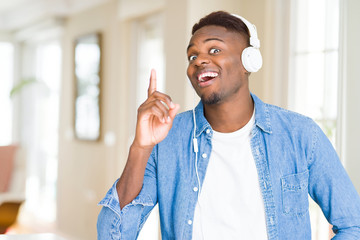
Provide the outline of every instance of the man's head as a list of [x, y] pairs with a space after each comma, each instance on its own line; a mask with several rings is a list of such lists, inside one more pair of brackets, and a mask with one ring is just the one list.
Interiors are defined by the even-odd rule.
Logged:
[[193, 28], [192, 29], [192, 36], [198, 30], [203, 27], [211, 25], [217, 26], [221, 26], [227, 29], [227, 30], [237, 32], [242, 35], [247, 42], [247, 46], [251, 46], [249, 41], [250, 37], [249, 31], [246, 25], [241, 19], [235, 16], [223, 11], [216, 11], [218, 12], [213, 12], [206, 16], [200, 19], [198, 23], [194, 24]]
[[249, 32], [245, 24], [237, 17], [225, 12], [220, 11], [212, 13], [204, 17], [197, 23], [193, 26], [192, 34], [187, 51], [189, 63], [188, 67], [187, 74], [195, 90], [205, 104], [215, 104], [227, 101], [231, 101], [240, 96], [239, 92], [249, 92], [248, 85], [248, 77], [249, 73], [244, 67], [242, 63], [242, 51], [249, 46]]

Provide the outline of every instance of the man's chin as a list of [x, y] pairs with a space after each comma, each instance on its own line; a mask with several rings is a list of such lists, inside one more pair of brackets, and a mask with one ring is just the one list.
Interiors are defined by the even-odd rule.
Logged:
[[217, 104], [221, 101], [221, 97], [220, 94], [214, 93], [212, 93], [212, 94], [206, 97], [207, 96], [202, 96], [201, 99], [203, 103], [204, 104], [209, 105], [213, 105]]

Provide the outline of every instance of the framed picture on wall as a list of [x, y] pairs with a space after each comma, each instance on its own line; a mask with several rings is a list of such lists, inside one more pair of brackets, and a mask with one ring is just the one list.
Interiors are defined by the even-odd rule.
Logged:
[[75, 90], [75, 134], [76, 138], [81, 140], [96, 141], [100, 139], [101, 127], [101, 106], [100, 102], [101, 90], [101, 33], [95, 33], [82, 36], [76, 39], [74, 49], [74, 62]]

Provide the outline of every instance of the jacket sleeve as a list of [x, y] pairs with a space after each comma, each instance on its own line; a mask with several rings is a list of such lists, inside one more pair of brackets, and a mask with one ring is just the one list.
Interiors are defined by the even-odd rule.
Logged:
[[116, 184], [118, 180], [115, 182], [106, 195], [98, 204], [103, 206], [101, 211], [99, 214], [97, 224], [97, 234], [98, 240], [107, 240], [111, 239], [115, 240], [126, 239], [136, 239], [142, 227], [154, 206], [157, 204], [157, 191], [155, 151], [156, 147], [154, 149], [148, 161], [145, 172], [142, 189], [137, 197], [132, 202], [120, 209], [120, 205], [116, 188]]
[[313, 131], [312, 150], [309, 161], [309, 194], [321, 208], [328, 222], [332, 224], [335, 235], [334, 240], [351, 240], [360, 239], [360, 197], [350, 179], [339, 159], [335, 150], [326, 136], [318, 126], [314, 123]]

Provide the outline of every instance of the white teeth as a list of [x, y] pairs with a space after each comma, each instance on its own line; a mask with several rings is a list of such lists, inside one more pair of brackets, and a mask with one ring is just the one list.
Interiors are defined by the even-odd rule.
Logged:
[[204, 73], [203, 73], [198, 76], [198, 80], [202, 82], [206, 80], [203, 78], [208, 77], [217, 77], [218, 75], [218, 73], [214, 72], [206, 72]]

